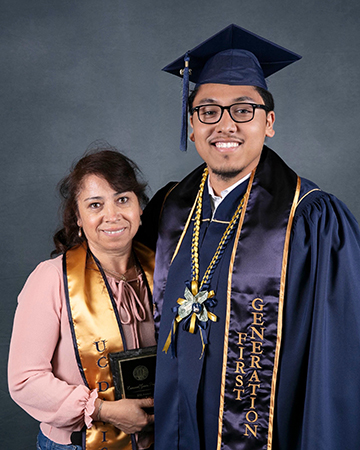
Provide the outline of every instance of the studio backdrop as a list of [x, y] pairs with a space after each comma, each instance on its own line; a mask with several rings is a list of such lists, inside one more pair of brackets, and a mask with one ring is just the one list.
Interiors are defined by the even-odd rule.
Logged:
[[96, 141], [103, 140], [116, 147], [138, 163], [149, 185], [150, 196], [170, 180], [178, 180], [201, 162], [191, 141], [186, 154], [179, 151], [181, 108], [181, 79], [160, 71], [164, 66], [229, 24], [234, 23], [296, 52], [304, 57], [267, 81], [275, 99], [275, 137], [266, 142], [300, 175], [310, 179], [345, 202], [359, 221], [360, 161], [358, 135], [360, 124], [360, 92], [359, 83], [360, 61], [360, 3], [356, 0], [224, 0], [220, 1], [124, 0], [2, 0], [0, 4], [1, 175], [0, 180], [1, 195], [0, 356], [0, 404], [0, 447], [12, 450], [34, 449], [38, 425], [10, 399], [7, 386], [7, 356], [17, 296], [29, 274], [40, 261], [48, 258], [52, 249], [52, 236], [59, 224], [57, 185], [72, 164]]

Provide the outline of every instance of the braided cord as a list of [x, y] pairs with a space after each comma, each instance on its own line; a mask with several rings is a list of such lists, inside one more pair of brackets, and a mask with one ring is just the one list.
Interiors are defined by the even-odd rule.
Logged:
[[[203, 287], [207, 289], [209, 286], [214, 272], [221, 259], [227, 244], [233, 233], [242, 211], [244, 203], [244, 198], [243, 198], [234, 214], [221, 239], [210, 263], [206, 271], [199, 287], [199, 291]], [[203, 194], [206, 180], [208, 173], [208, 169], [205, 167], [199, 189], [198, 199], [196, 209], [191, 251], [192, 275], [192, 281], [195, 281], [198, 286], [199, 280], [199, 242], [200, 228]]]
[[205, 168], [203, 173], [202, 178], [200, 185], [199, 190], [198, 200], [196, 208], [195, 219], [193, 232], [191, 250], [192, 275], [192, 280], [198, 282], [199, 280], [199, 244], [200, 224], [202, 205], [203, 194], [206, 180], [208, 174], [208, 170], [209, 169]]
[[243, 206], [244, 202], [244, 197], [240, 203], [228, 226], [223, 235], [220, 241], [216, 251], [205, 273], [199, 288], [199, 291], [203, 286], [206, 288], [208, 287], [211, 281], [214, 272], [217, 266], [220, 261], [228, 242], [232, 236], [239, 218], [242, 211]]

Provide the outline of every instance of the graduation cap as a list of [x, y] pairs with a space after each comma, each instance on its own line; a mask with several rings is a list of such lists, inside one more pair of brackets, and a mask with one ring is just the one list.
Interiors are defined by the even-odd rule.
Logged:
[[269, 76], [301, 58], [301, 56], [234, 24], [233, 23], [186, 53], [176, 60], [162, 69], [165, 71], [183, 78], [182, 125], [180, 150], [186, 151], [187, 143], [187, 107], [189, 91], [189, 81], [196, 83], [196, 87], [202, 84], [211, 83], [234, 85], [246, 85], [259, 87], [267, 89], [265, 78]]

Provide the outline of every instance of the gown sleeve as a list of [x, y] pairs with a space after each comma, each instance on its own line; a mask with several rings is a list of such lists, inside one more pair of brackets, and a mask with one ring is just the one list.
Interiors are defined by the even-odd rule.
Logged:
[[333, 196], [320, 192], [307, 196], [299, 205], [294, 222], [290, 250], [284, 310], [283, 335], [277, 390], [275, 440], [274, 449], [299, 450], [351, 450], [360, 449], [360, 234], [357, 222], [344, 204]]
[[[90, 391], [84, 384], [75, 384], [65, 381], [54, 374], [57, 364], [53, 359], [60, 341], [66, 339], [64, 335], [64, 325], [61, 320], [64, 294], [63, 290], [62, 271], [50, 261], [45, 261], [39, 265], [29, 277], [18, 299], [18, 305], [15, 315], [9, 355], [8, 372], [9, 389], [13, 400], [34, 418], [49, 425], [67, 430], [76, 431], [81, 429], [86, 421], [87, 426], [92, 425], [90, 416], [94, 410], [94, 402], [97, 395], [97, 391]], [[69, 358], [67, 367], [58, 368], [64, 373], [68, 372], [68, 379], [77, 379], [76, 364], [73, 364], [73, 349], [69, 338]]]

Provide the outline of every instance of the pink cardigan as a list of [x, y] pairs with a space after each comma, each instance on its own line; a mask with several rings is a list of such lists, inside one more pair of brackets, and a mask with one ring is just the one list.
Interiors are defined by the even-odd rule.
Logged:
[[[97, 397], [97, 390], [91, 391], [84, 385], [76, 362], [66, 306], [63, 281], [62, 256], [40, 263], [27, 280], [19, 296], [10, 347], [8, 370], [9, 389], [13, 400], [32, 416], [41, 422], [41, 430], [50, 439], [60, 444], [69, 444], [72, 431], [80, 431], [84, 425], [91, 426], [91, 415], [94, 409], [94, 402]], [[128, 289], [122, 291], [113, 278], [109, 280], [119, 312], [128, 349], [135, 348], [136, 339], [141, 347], [155, 345], [153, 318], [145, 284], [140, 275], [140, 285], [146, 317], [143, 322], [129, 323], [127, 309], [134, 313], [134, 302], [128, 299]]]

